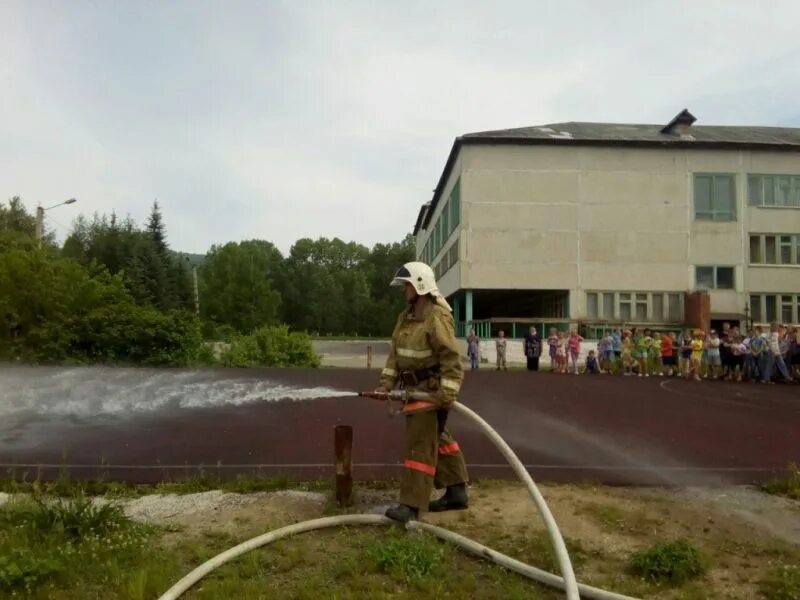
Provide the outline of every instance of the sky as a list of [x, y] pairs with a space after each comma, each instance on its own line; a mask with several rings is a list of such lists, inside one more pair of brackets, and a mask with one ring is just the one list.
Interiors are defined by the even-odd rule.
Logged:
[[455, 137], [464, 133], [569, 121], [665, 123], [686, 107], [705, 125], [800, 126], [800, 2], [608, 0], [512, 1], [310, 1], [0, 0], [0, 201], [19, 195], [31, 210], [75, 197], [79, 202], [48, 211], [46, 224], [63, 240], [75, 215], [114, 212], [143, 224], [155, 199], [160, 203], [172, 249], [205, 254], [211, 245], [254, 238], [271, 240], [285, 253], [298, 238], [336, 237], [369, 245], [398, 241], [412, 229], [420, 206], [430, 199]]

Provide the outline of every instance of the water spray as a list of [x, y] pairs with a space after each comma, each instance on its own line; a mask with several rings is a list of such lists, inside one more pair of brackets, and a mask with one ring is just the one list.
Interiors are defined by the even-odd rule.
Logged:
[[[487, 559], [540, 583], [563, 590], [568, 600], [578, 600], [582, 597], [600, 600], [637, 600], [631, 597], [578, 583], [561, 533], [549, 508], [535, 483], [521, 462], [508, 445], [492, 427], [476, 413], [461, 403], [456, 402], [449, 408], [469, 418], [479, 426], [503, 455], [519, 478], [526, 486], [533, 501], [545, 524], [556, 555], [562, 576], [547, 572], [516, 560], [451, 531], [419, 521], [411, 521], [404, 526], [409, 530], [423, 530], [455, 545], [472, 554]], [[161, 596], [159, 600], [175, 600], [213, 570], [247, 552], [292, 535], [334, 526], [389, 524], [397, 526], [397, 522], [381, 515], [343, 515], [312, 520], [281, 528], [251, 539], [222, 553], [207, 561], [188, 574]], [[428, 393], [399, 390], [388, 391], [377, 390], [354, 393], [360, 397], [391, 402], [404, 402], [429, 398]]]

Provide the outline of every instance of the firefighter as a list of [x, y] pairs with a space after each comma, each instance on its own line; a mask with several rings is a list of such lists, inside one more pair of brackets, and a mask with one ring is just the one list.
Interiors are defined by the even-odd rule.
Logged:
[[[404, 523], [419, 516], [419, 512], [426, 509], [435, 512], [467, 508], [468, 501], [466, 484], [468, 477], [464, 458], [459, 446], [445, 426], [449, 407], [457, 400], [463, 377], [460, 353], [454, 333], [454, 322], [450, 306], [438, 291], [433, 270], [422, 262], [408, 262], [397, 271], [391, 285], [404, 287], [405, 297], [409, 305], [399, 316], [392, 337], [390, 353], [380, 379], [378, 391], [389, 391], [398, 386], [408, 391], [422, 391], [430, 394], [427, 401], [408, 400], [401, 411], [406, 417], [406, 436], [403, 474], [401, 479], [400, 504], [385, 511], [388, 517]], [[444, 495], [438, 500], [429, 502], [434, 485], [437, 489], [446, 488]]]

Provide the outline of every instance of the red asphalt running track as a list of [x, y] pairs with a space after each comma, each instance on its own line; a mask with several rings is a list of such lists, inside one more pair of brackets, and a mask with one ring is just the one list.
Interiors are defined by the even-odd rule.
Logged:
[[[790, 461], [800, 462], [800, 386], [741, 384], [717, 382], [686, 382], [678, 379], [492, 371], [467, 372], [461, 399], [499, 431], [538, 481], [650, 485], [739, 484], [762, 482], [783, 470]], [[150, 482], [196, 475], [199, 469], [226, 477], [246, 471], [305, 480], [333, 476], [333, 426], [346, 423], [354, 428], [354, 476], [361, 480], [395, 478], [401, 473], [404, 422], [401, 416], [390, 418], [385, 404], [352, 396], [300, 401], [257, 402], [249, 404], [155, 412], [121, 419], [58, 419], [27, 425], [37, 428], [36, 442], [25, 444], [25, 429], [14, 443], [0, 441], [0, 461], [5, 471], [32, 476], [40, 465], [43, 476], [52, 477], [66, 463], [73, 477]], [[215, 376], [268, 380], [298, 387], [324, 386], [344, 390], [373, 389], [379, 371], [322, 369], [318, 370], [217, 370]], [[465, 453], [472, 478], [514, 477], [504, 460], [478, 428], [461, 416], [453, 413], [448, 424]]]

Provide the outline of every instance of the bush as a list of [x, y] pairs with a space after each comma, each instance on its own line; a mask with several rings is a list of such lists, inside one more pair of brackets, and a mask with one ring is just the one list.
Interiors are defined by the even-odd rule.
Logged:
[[232, 339], [230, 347], [222, 355], [222, 361], [225, 366], [236, 367], [252, 367], [256, 366], [277, 367], [295, 366], [318, 367], [320, 363], [319, 358], [313, 350], [310, 337], [306, 333], [290, 332], [287, 326], [267, 326], [256, 330], [253, 334], [246, 336], [237, 336]]
[[785, 496], [793, 499], [800, 500], [800, 469], [796, 463], [789, 463], [787, 470], [787, 474], [785, 477], [773, 479], [762, 485], [761, 489], [766, 493]]
[[407, 583], [418, 581], [422, 580], [434, 574], [441, 566], [444, 555], [444, 548], [432, 537], [422, 534], [407, 534], [399, 536], [395, 534], [386, 541], [378, 542], [368, 549], [368, 554], [380, 571]]
[[762, 583], [761, 588], [764, 595], [768, 600], [797, 600], [800, 596], [800, 567], [793, 565], [782, 565], [772, 569]]
[[648, 549], [634, 553], [629, 560], [629, 568], [632, 573], [645, 579], [656, 582], [665, 582], [673, 584], [679, 584], [702, 574], [705, 569], [699, 551], [683, 538], [670, 542], [657, 544]]

